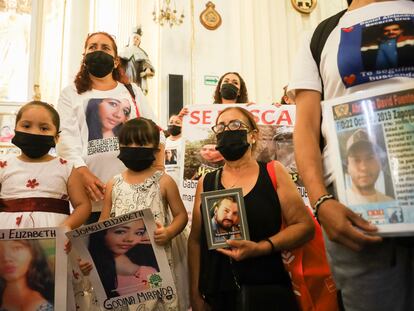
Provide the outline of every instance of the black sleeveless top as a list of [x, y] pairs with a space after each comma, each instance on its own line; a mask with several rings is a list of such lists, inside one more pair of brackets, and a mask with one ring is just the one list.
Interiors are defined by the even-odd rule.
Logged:
[[[219, 293], [238, 290], [235, 280], [240, 284], [247, 284], [252, 285], [257, 284], [277, 284], [291, 288], [290, 279], [283, 265], [280, 252], [276, 252], [272, 254], [263, 256], [246, 259], [238, 262], [231, 261], [229, 257], [214, 250], [208, 250], [204, 225], [204, 221], [202, 218], [202, 223], [200, 241], [200, 266], [199, 287], [200, 291], [206, 298], [215, 296]], [[281, 211], [279, 199], [267, 171], [266, 164], [259, 162], [260, 169], [258, 178], [256, 183], [252, 190], [244, 197], [248, 226], [251, 240], [257, 242], [274, 235], [280, 231], [281, 223]], [[219, 170], [220, 180], [218, 185], [218, 189], [215, 189], [215, 171], [205, 175], [204, 179], [203, 188], [203, 192], [225, 189], [221, 183], [221, 170]]]

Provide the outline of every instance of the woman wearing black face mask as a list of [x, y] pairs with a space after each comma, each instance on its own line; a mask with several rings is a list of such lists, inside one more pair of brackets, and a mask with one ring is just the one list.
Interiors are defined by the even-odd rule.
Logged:
[[219, 80], [214, 95], [214, 103], [217, 104], [247, 103], [249, 102], [247, 90], [246, 85], [243, 79], [238, 72], [228, 72], [223, 75]]
[[[118, 132], [110, 129], [117, 128], [130, 119], [140, 116], [155, 120], [153, 112], [141, 90], [134, 84], [130, 90], [123, 84], [128, 83], [128, 79], [120, 66], [116, 43], [111, 35], [103, 32], [88, 34], [84, 47], [84, 55], [80, 69], [75, 78], [74, 85], [68, 86], [62, 91], [57, 108], [61, 118], [61, 139], [57, 147], [58, 153], [72, 161], [82, 177], [83, 184], [90, 198], [94, 202], [92, 215], [88, 222], [96, 221], [102, 206], [105, 190], [105, 183], [116, 174], [120, 173], [125, 167], [117, 157], [119, 149], [118, 140], [116, 136]], [[105, 105], [100, 105], [96, 110], [95, 117], [91, 118], [89, 108], [93, 102], [105, 102]], [[163, 158], [164, 152], [160, 152], [156, 162], [159, 167], [163, 167]], [[99, 135], [95, 135], [92, 130], [98, 127]], [[164, 135], [162, 135], [162, 149], [165, 143]], [[106, 106], [106, 112], [102, 111]]]
[[[266, 286], [270, 294], [256, 298], [262, 305], [256, 305], [253, 309], [245, 305], [243, 310], [271, 309], [277, 302], [278, 310], [298, 310], [288, 275], [283, 266], [280, 250], [294, 249], [311, 239], [314, 230], [313, 222], [286, 169], [278, 162], [272, 163], [277, 179], [277, 192], [269, 176], [266, 163], [257, 162], [251, 153], [259, 134], [259, 130], [252, 114], [241, 107], [231, 107], [223, 110], [219, 115], [213, 128], [217, 139], [217, 148], [226, 160], [222, 169], [206, 174], [198, 183], [194, 206], [191, 231], [188, 246], [189, 253], [190, 291], [193, 310], [204, 310], [207, 304], [214, 310], [240, 310], [240, 287]], [[201, 210], [200, 192], [242, 187], [251, 241], [243, 240], [227, 240], [229, 249], [208, 250]], [[287, 228], [280, 231], [282, 214]]]
[[[214, 93], [214, 104], [228, 104], [241, 103], [254, 104], [249, 101], [247, 89], [245, 82], [238, 72], [228, 72], [221, 76], [219, 80]], [[180, 110], [179, 117], [182, 117], [188, 113], [188, 109], [185, 107]]]
[[165, 164], [166, 172], [174, 179], [177, 184], [179, 184], [179, 178], [180, 168], [179, 166], [183, 148], [182, 143], [183, 143], [182, 136], [182, 119], [176, 115], [172, 115], [169, 120], [168, 127], [168, 131], [170, 135], [166, 138], [166, 145], [165, 149], [167, 153], [175, 154], [175, 161], [168, 161], [167, 156], [164, 158], [166, 159]]

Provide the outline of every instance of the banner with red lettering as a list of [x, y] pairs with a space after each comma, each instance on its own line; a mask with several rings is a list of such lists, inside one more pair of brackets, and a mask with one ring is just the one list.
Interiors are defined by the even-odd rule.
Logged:
[[285, 105], [278, 107], [271, 105], [250, 105], [248, 106], [239, 104], [235, 105], [210, 105], [196, 105], [188, 107], [189, 113], [184, 117], [183, 121], [184, 157], [181, 164], [182, 169], [180, 175], [182, 181], [180, 187], [182, 199], [191, 219], [191, 213], [193, 208], [195, 191], [199, 178], [209, 172], [221, 167], [224, 163], [223, 158], [219, 152], [215, 150], [216, 140], [214, 133], [211, 128], [214, 125], [219, 112], [225, 108], [231, 106], [235, 106], [242, 107], [250, 111], [254, 116], [259, 128], [260, 134], [254, 154], [258, 161], [267, 162], [271, 160], [277, 160], [286, 166], [290, 173], [307, 205], [309, 205], [306, 192], [302, 184], [299, 179], [294, 158], [292, 135], [295, 121], [295, 115], [296, 107], [293, 105]]

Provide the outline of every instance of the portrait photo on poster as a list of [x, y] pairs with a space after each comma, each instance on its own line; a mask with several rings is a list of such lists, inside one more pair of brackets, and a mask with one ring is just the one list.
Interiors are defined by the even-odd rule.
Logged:
[[[66, 255], [64, 252], [64, 242], [65, 238], [63, 232], [56, 228], [38, 228], [34, 229], [22, 229], [0, 230], [0, 310], [58, 310], [62, 308], [66, 308], [66, 284], [67, 280], [66, 269]], [[27, 298], [23, 302], [16, 300], [15, 292], [16, 288], [25, 293]], [[57, 274], [56, 271], [61, 271], [65, 273]]]
[[382, 125], [378, 124], [374, 125], [372, 123], [369, 127], [348, 131], [344, 131], [338, 135], [341, 157], [343, 165], [345, 189], [346, 192], [347, 204], [351, 205], [356, 205], [370, 203], [378, 203], [394, 201], [395, 197], [391, 174], [387, 156]]
[[96, 292], [97, 298], [100, 306], [109, 309], [119, 306], [120, 301], [125, 305], [145, 305], [150, 301], [160, 299], [168, 304], [176, 298], [176, 292], [164, 248], [156, 244], [153, 237], [156, 226], [151, 211], [148, 209], [123, 215], [75, 229], [67, 234], [82, 261], [92, 264], [92, 268], [86, 276], [90, 281]]
[[236, 188], [232, 189], [229, 189], [205, 192], [201, 194], [203, 219], [205, 219], [204, 223], [207, 242], [209, 249], [214, 249], [228, 247], [226, 240], [232, 239], [245, 240], [250, 240], [249, 233], [242, 190], [241, 188]]
[[15, 121], [16, 115], [11, 113], [0, 113], [0, 143], [6, 143], [11, 144], [11, 141], [14, 136]]

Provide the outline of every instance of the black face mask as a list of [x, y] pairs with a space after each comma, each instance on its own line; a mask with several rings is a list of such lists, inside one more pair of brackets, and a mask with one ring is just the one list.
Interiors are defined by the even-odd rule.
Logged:
[[181, 134], [181, 130], [182, 128], [181, 126], [173, 125], [168, 125], [168, 131], [172, 136], [176, 136]]
[[85, 55], [85, 64], [87, 69], [89, 73], [98, 78], [102, 78], [106, 76], [113, 71], [114, 67], [114, 58], [109, 54], [102, 51], [95, 51]]
[[220, 92], [222, 97], [223, 98], [227, 100], [234, 100], [237, 98], [239, 89], [234, 85], [229, 83], [222, 84]]
[[235, 130], [233, 131], [225, 131], [217, 134], [217, 143], [216, 150], [218, 150], [226, 160], [230, 161], [234, 161], [240, 159], [245, 154], [248, 149], [250, 145], [247, 141], [247, 130]]
[[55, 137], [50, 135], [37, 135], [23, 132], [15, 131], [15, 135], [11, 142], [21, 149], [23, 153], [30, 158], [36, 159], [41, 157], [47, 154], [52, 147], [55, 147]]
[[155, 159], [154, 151], [156, 150], [155, 148], [139, 147], [120, 147], [120, 153], [118, 157], [124, 164], [127, 168], [133, 171], [138, 172], [146, 169], [151, 166]]

